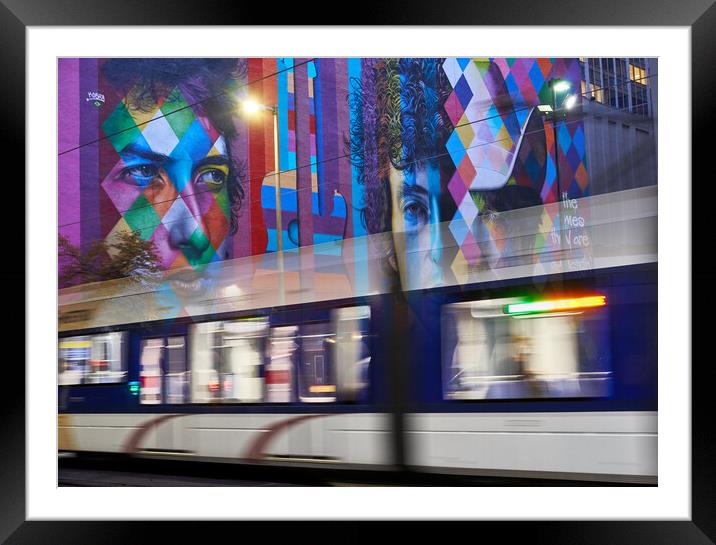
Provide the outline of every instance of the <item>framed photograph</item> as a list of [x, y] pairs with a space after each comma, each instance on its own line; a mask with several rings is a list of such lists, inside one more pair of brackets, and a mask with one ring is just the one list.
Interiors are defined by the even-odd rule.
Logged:
[[[708, 326], [692, 314], [692, 296], [709, 292], [709, 273], [690, 264], [705, 244], [707, 213], [691, 203], [691, 166], [705, 162], [713, 48], [710, 44], [716, 10], [707, 0], [673, 8], [665, 1], [647, 8], [633, 2], [537, 9], [527, 3], [466, 8], [458, 3], [410, 8], [384, 5], [376, 22], [359, 15], [352, 26], [298, 26], [287, 11], [279, 26], [255, 26], [258, 11], [188, 2], [119, 7], [72, 0], [59, 4], [3, 0], [1, 44], [7, 73], [5, 117], [17, 158], [25, 149], [26, 187], [26, 240], [26, 370], [7, 364], [7, 391], [0, 535], [7, 543], [88, 543], [160, 534], [153, 520], [194, 520], [209, 532], [217, 520], [489, 520], [508, 538], [570, 543], [710, 543], [715, 539], [713, 435], [707, 416], [710, 383], [702, 367], [691, 365], [691, 338], [708, 338]], [[543, 471], [609, 476], [601, 486], [365, 487], [251, 487], [104, 487], [58, 487], [57, 450], [103, 450], [100, 434], [64, 434], [75, 427], [110, 429], [109, 407], [73, 411], [92, 385], [130, 397], [143, 423], [119, 441], [126, 452], [187, 452], [183, 446], [148, 443], [149, 432], [177, 415], [199, 413], [209, 404], [258, 405], [241, 426], [274, 431], [310, 422], [318, 430], [332, 402], [367, 403], [378, 372], [366, 364], [378, 346], [367, 341], [378, 318], [370, 298], [393, 289], [405, 295], [413, 322], [430, 313], [425, 331], [442, 339], [434, 347], [410, 336], [397, 304], [384, 326], [394, 336], [385, 358], [430, 354], [436, 362], [426, 378], [412, 377], [426, 397], [418, 416], [397, 402], [407, 443], [392, 444], [402, 465], [407, 450], [422, 441], [409, 467], [454, 469], [487, 463], [488, 455], [460, 453], [458, 420], [482, 414], [539, 412], [552, 422], [563, 410], [639, 414], [605, 433], [596, 422], [590, 449], [572, 447], [570, 423], [547, 431], [563, 445], [549, 455], [532, 429], [528, 450], [547, 461], [533, 467], [514, 449], [494, 447], [514, 476], [529, 477]], [[68, 274], [67, 255], [94, 239], [117, 245], [123, 234], [154, 243], [155, 261], [138, 267], [141, 283], [82, 299], [78, 286], [98, 279]], [[386, 180], [400, 177], [392, 193], [371, 192], [371, 146], [362, 137], [380, 132], [393, 146], [384, 158]], [[302, 308], [307, 301], [343, 300], [339, 309], [310, 308], [314, 315], [294, 327], [289, 316], [261, 318], [255, 308]], [[534, 293], [558, 293], [538, 278], [560, 277], [561, 297], [511, 296], [519, 278], [535, 274]], [[604, 162], [634, 141], [634, 158], [588, 178], [586, 164]], [[623, 272], [599, 252], [622, 240], [636, 258]], [[521, 233], [495, 235], [499, 222], [512, 215], [512, 225], [536, 224], [543, 234], [537, 242]], [[590, 221], [600, 207], [626, 216], [610, 232]], [[131, 324], [104, 307], [87, 304], [103, 296], [126, 302]], [[614, 307], [608, 321], [597, 307], [626, 292], [639, 312]], [[248, 460], [267, 456], [268, 435], [240, 446]], [[590, 455], [602, 448], [616, 452], [610, 469], [589, 464]], [[582, 273], [599, 260], [611, 276], [590, 283]], [[432, 290], [441, 298], [435, 313], [411, 295]], [[483, 334], [492, 350], [478, 370], [472, 362]], [[363, 424], [361, 455], [374, 461], [369, 424]], [[354, 258], [345, 279], [335, 269], [335, 252]], [[12, 304], [22, 281], [16, 265], [8, 276]], [[587, 132], [606, 135], [600, 152], [583, 143]], [[277, 406], [310, 403], [311, 411], [290, 410], [280, 422]], [[408, 373], [392, 369], [389, 395], [406, 395], [392, 386]], [[409, 119], [432, 136], [408, 138]], [[298, 364], [275, 347], [293, 341]], [[333, 362], [338, 349], [356, 365], [347, 369]], [[506, 436], [517, 429], [492, 431], [488, 422], [480, 437]], [[271, 424], [259, 423], [262, 403], [271, 404]], [[627, 189], [632, 201], [610, 202], [609, 194]], [[452, 435], [444, 453], [430, 434]], [[592, 194], [604, 197], [587, 213], [583, 205]], [[479, 240], [474, 222], [485, 215], [485, 236]], [[439, 182], [434, 209], [431, 198], [431, 171]], [[475, 300], [465, 285], [488, 285]], [[452, 248], [436, 257], [435, 239]], [[235, 234], [242, 221], [252, 226], [244, 236]], [[320, 112], [341, 103], [344, 114]], [[625, 114], [613, 124], [609, 107]], [[544, 227], [546, 218], [569, 233]], [[148, 288], [143, 283], [154, 274], [162, 278]], [[242, 367], [230, 371], [234, 350]], [[433, 147], [437, 133], [447, 154]], [[391, 107], [404, 126], [391, 124]], [[552, 312], [555, 318], [539, 319], [534, 313]], [[557, 270], [546, 255], [560, 255]], [[527, 426], [516, 416], [505, 425]]]

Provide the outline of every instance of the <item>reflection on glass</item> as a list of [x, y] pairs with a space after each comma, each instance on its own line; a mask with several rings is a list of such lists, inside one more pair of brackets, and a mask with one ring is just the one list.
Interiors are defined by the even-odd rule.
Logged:
[[325, 323], [304, 324], [301, 329], [302, 358], [299, 375], [299, 399], [304, 402], [331, 402], [336, 400], [336, 391], [334, 361], [334, 352], [333, 348], [336, 342], [335, 334], [332, 330], [331, 323]]
[[263, 402], [264, 390], [264, 378], [262, 373], [266, 351], [266, 340], [268, 333], [268, 321], [264, 318], [249, 319], [198, 324], [192, 326], [191, 333], [192, 356], [191, 361], [193, 375], [192, 390], [192, 401], [197, 403], [218, 402]]
[[503, 311], [506, 304], [520, 302], [519, 298], [450, 304], [442, 308], [442, 352], [444, 395], [447, 399], [551, 398], [560, 397], [601, 397], [609, 395], [611, 377], [608, 352], [606, 311], [592, 309], [518, 316], [507, 316]]
[[189, 374], [186, 363], [185, 336], [176, 336], [167, 338], [154, 338], [142, 340], [140, 360], [140, 404], [181, 404], [186, 402], [189, 382]]
[[[149, 337], [140, 340], [138, 358], [139, 374], [135, 389], [130, 388], [142, 405], [197, 403], [261, 403], [330, 402], [355, 403], [368, 401], [371, 363], [371, 311], [369, 305], [321, 311], [322, 322], [271, 326], [266, 317], [201, 323], [190, 326], [189, 336]], [[127, 376], [125, 350], [127, 332], [112, 332], [107, 334], [77, 336], [59, 339], [58, 344], [59, 385], [111, 383], [125, 381]]]
[[165, 375], [166, 385], [166, 402], [170, 404], [178, 404], [186, 402], [189, 382], [189, 373], [187, 369], [185, 341], [185, 336], [168, 337], [166, 347], [166, 371]]
[[266, 402], [284, 403], [293, 401], [293, 376], [299, 347], [297, 338], [298, 326], [273, 327], [271, 331], [270, 356], [270, 361], [267, 365], [265, 378], [266, 384]]
[[142, 343], [140, 362], [140, 404], [160, 404], [162, 401], [162, 384], [161, 367], [162, 351], [164, 347], [164, 339], [144, 339]]
[[337, 308], [333, 312], [333, 321], [336, 334], [335, 353], [336, 369], [339, 401], [349, 402], [365, 400], [369, 379], [370, 353], [369, 340], [370, 306]]
[[88, 336], [79, 336], [60, 339], [58, 343], [58, 385], [94, 384], [103, 383], [117, 383], [126, 380], [126, 363], [123, 356], [123, 348], [124, 332], [113, 332], [104, 334]]

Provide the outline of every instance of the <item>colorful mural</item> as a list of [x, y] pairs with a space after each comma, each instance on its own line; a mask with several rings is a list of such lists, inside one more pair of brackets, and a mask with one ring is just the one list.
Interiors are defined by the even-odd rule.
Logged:
[[[303, 290], [323, 281], [343, 284], [362, 294], [394, 274], [406, 290], [475, 281], [482, 272], [525, 262], [537, 268], [547, 266], [574, 235], [561, 236], [566, 227], [584, 227], [585, 217], [567, 216], [564, 211], [589, 193], [583, 126], [578, 117], [544, 112], [539, 106], [551, 105], [563, 111], [550, 83], [560, 78], [579, 90], [580, 79], [578, 59], [547, 58], [347, 59], [59, 59], [58, 63], [59, 233], [80, 247], [130, 230], [153, 242], [168, 280], [157, 291], [175, 315], [190, 314], [188, 300], [230, 261], [251, 259], [243, 281], [246, 290], [276, 283], [271, 271], [281, 270], [283, 290]], [[251, 114], [240, 106], [248, 99], [264, 106]]]

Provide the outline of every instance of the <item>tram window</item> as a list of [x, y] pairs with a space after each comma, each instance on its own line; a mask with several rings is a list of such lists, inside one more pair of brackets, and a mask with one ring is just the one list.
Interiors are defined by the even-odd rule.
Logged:
[[336, 337], [330, 322], [321, 323], [305, 324], [301, 326], [301, 341], [302, 349], [300, 370], [298, 374], [299, 378], [299, 397], [302, 402], [336, 402], [336, 393], [335, 370], [334, 366]]
[[512, 299], [459, 303], [444, 306], [442, 314], [442, 345], [443, 391], [445, 399], [496, 399], [519, 398], [592, 397], [608, 396], [611, 385], [606, 316], [604, 309], [588, 309], [584, 311], [514, 316], [503, 314], [504, 305], [520, 301]]
[[293, 390], [294, 376], [298, 358], [298, 326], [284, 326], [271, 328], [270, 347], [270, 358], [267, 364], [265, 376], [266, 386], [266, 401], [272, 403], [283, 403], [295, 401], [295, 394]]
[[60, 339], [58, 345], [58, 385], [100, 384], [105, 383], [118, 383], [126, 381], [126, 360], [124, 356], [125, 344], [125, 332], [114, 332], [104, 334], [85, 336], [79, 336]]
[[140, 404], [160, 404], [162, 400], [162, 383], [161, 362], [164, 343], [163, 339], [144, 339], [142, 343], [140, 361]]
[[165, 373], [166, 389], [166, 403], [173, 404], [178, 404], [185, 403], [188, 395], [189, 375], [186, 359], [186, 344], [184, 336], [168, 337], [166, 347], [166, 369]]
[[264, 381], [263, 372], [268, 332], [268, 321], [262, 318], [194, 324], [191, 331], [192, 369], [193, 374], [192, 389], [192, 402], [199, 403], [224, 402], [230, 403], [243, 402], [261, 402], [264, 398]]
[[336, 308], [332, 314], [333, 327], [336, 334], [336, 342], [332, 347], [336, 364], [336, 376], [338, 400], [347, 402], [362, 401], [366, 399], [368, 388], [370, 359], [371, 360], [369, 340], [370, 306]]
[[185, 336], [173, 336], [175, 337], [146, 339], [142, 340], [140, 360], [140, 404], [177, 404], [186, 403], [188, 396], [189, 374], [186, 363]]

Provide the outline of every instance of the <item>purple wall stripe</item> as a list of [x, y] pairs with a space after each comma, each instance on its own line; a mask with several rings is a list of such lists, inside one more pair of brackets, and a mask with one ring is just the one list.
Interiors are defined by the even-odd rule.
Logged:
[[[79, 91], [79, 59], [58, 59], [58, 152], [76, 148], [80, 142], [79, 119], [79, 105], [77, 98]], [[80, 241], [80, 223], [81, 217], [79, 204], [80, 200], [80, 154], [78, 150], [58, 156], [58, 213], [59, 233], [68, 238], [72, 244], [78, 245]]]
[[[335, 59], [320, 59], [320, 74], [319, 72], [321, 91], [320, 95], [321, 105], [321, 116], [317, 121], [321, 126], [322, 139], [318, 144], [323, 150], [322, 158], [337, 158], [341, 153], [337, 139], [338, 135], [336, 121], [336, 72]], [[323, 191], [320, 195], [321, 203], [320, 209], [321, 215], [330, 216], [333, 211], [333, 198], [334, 190], [338, 189], [338, 161], [326, 161], [319, 170], [319, 176], [323, 176]]]
[[86, 248], [91, 242], [100, 238], [99, 197], [100, 182], [99, 177], [99, 143], [84, 144], [98, 140], [100, 127], [99, 116], [99, 110], [90, 102], [85, 100], [89, 92], [97, 91], [102, 92], [98, 88], [98, 59], [79, 59], [79, 92], [76, 98], [79, 104], [80, 120], [80, 173], [80, 210], [82, 221], [80, 227], [81, 245]]
[[296, 155], [299, 221], [299, 242], [301, 246], [313, 244], [313, 226], [311, 180], [311, 169], [309, 165], [311, 160], [310, 140], [311, 142], [307, 64], [300, 64], [307, 59], [295, 59], [297, 65], [294, 71], [294, 96], [296, 147]]

